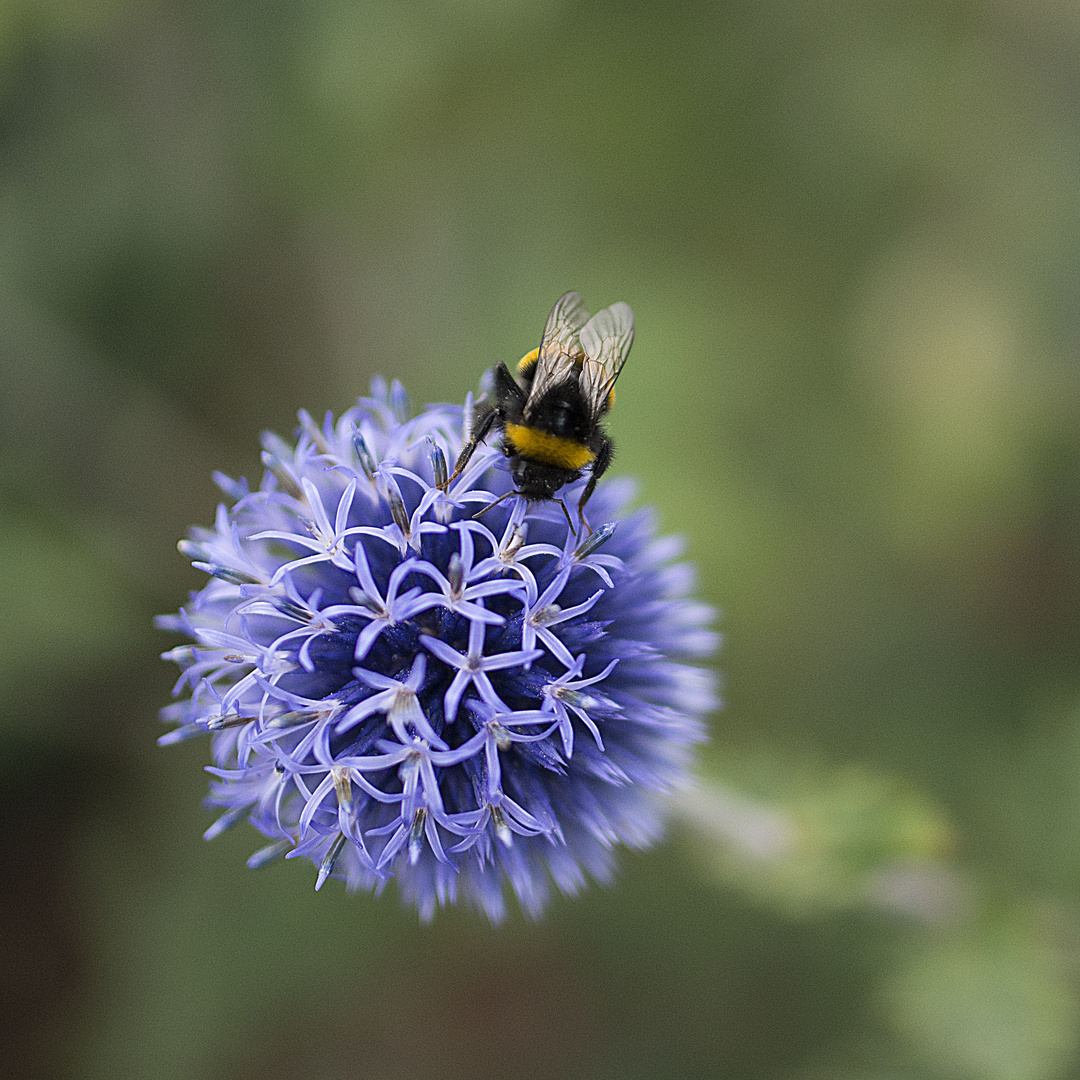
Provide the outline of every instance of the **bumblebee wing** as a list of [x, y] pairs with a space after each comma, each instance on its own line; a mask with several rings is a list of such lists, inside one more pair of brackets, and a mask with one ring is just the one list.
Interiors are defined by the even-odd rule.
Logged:
[[598, 418], [609, 408], [611, 391], [628, 356], [634, 338], [634, 316], [629, 304], [619, 302], [597, 313], [580, 331], [580, 341], [584, 357], [579, 383], [593, 417]]
[[579, 293], [572, 291], [563, 295], [554, 305], [547, 320], [544, 330], [526, 408], [540, 400], [550, 388], [565, 381], [582, 361], [582, 353], [579, 334], [590, 318]]

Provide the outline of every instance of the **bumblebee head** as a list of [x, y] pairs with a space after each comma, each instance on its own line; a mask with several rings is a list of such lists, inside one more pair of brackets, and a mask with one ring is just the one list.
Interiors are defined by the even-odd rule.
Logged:
[[580, 470], [570, 470], [562, 467], [550, 465], [520, 457], [516, 457], [511, 460], [511, 473], [520, 494], [530, 501], [551, 499], [562, 486], [580, 476]]

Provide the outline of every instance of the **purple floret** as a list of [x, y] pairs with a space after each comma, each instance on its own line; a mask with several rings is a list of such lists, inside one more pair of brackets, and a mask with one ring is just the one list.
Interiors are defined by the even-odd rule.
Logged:
[[[663, 829], [664, 794], [684, 782], [715, 695], [712, 673], [684, 661], [708, 656], [716, 649], [712, 609], [691, 599], [692, 574], [671, 538], [656, 540], [649, 510], [626, 511], [633, 485], [624, 479], [601, 482], [588, 506], [593, 535], [572, 534], [560, 506], [513, 497], [474, 517], [513, 487], [497, 447], [481, 447], [446, 494], [437, 486], [460, 451], [470, 408], [436, 405], [409, 420], [404, 390], [375, 380], [371, 396], [320, 429], [304, 412], [296, 446], [265, 436], [261, 488], [217, 476], [232, 506], [220, 505], [214, 529], [197, 529], [179, 547], [212, 578], [181, 612], [158, 623], [193, 640], [163, 655], [184, 669], [163, 719], [177, 725], [161, 742], [212, 732], [211, 804], [226, 811], [205, 833], [210, 839], [245, 817], [271, 841], [248, 861], [258, 867], [278, 856], [308, 858], [318, 866], [316, 889], [331, 875], [353, 888], [380, 890], [389, 878], [427, 920], [439, 904], [466, 901], [497, 921], [505, 916], [505, 882], [529, 916], [539, 915], [554, 883], [565, 894], [612, 875], [614, 846], [647, 847]], [[573, 508], [584, 483], [579, 481], [559, 493]]]

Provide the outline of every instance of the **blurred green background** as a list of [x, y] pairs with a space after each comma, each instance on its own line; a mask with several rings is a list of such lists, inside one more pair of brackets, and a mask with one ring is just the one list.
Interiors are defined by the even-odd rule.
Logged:
[[[2, 807], [0, 1070], [4, 1076], [225, 1080], [710, 1077], [797, 1080], [1055, 1080], [1080, 1073], [1080, 9], [1065, 0], [763, 0], [569, 3], [556, 0], [8, 0], [0, 5], [0, 791]], [[723, 609], [726, 702], [702, 759], [702, 788], [681, 798], [668, 843], [624, 860], [619, 883], [495, 929], [460, 911], [422, 927], [395, 899], [313, 892], [310, 866], [243, 867], [259, 838], [246, 826], [205, 845], [206, 744], [154, 745], [174, 673], [156, 657], [175, 642], [149, 624], [203, 582], [174, 549], [189, 524], [213, 520], [212, 468], [258, 478], [258, 432], [292, 432], [296, 409], [343, 411], [377, 371], [403, 379], [417, 401], [460, 400], [486, 367], [532, 348], [553, 299], [574, 287], [594, 310], [622, 298], [636, 309], [638, 336], [612, 421], [619, 473], [636, 475], [667, 530], [685, 534], [706, 597]]]

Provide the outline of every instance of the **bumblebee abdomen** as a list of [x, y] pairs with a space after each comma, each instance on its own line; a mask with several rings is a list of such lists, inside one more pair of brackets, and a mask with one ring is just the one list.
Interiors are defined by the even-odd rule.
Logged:
[[580, 470], [593, 461], [596, 455], [586, 444], [576, 439], [559, 436], [538, 428], [521, 424], [507, 423], [505, 427], [505, 437], [512, 449], [523, 457], [551, 466], [572, 471]]

